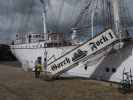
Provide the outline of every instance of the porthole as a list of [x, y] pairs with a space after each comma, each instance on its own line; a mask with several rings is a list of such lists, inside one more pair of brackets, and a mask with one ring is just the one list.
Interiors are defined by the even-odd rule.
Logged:
[[112, 71], [113, 73], [116, 72], [116, 68], [112, 68]]
[[106, 72], [109, 72], [111, 70], [108, 68], [106, 68]]
[[87, 70], [87, 68], [88, 68], [86, 64], [85, 63], [84, 69]]

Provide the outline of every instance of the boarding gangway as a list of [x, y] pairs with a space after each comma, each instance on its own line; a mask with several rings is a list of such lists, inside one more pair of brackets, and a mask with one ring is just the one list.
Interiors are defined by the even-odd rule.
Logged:
[[47, 66], [47, 72], [50, 73], [51, 76], [54, 77], [58, 76], [67, 71], [77, 66], [78, 66], [78, 65], [82, 60], [86, 59], [90, 56], [93, 55], [99, 51], [101, 51], [101, 50], [114, 44], [118, 39], [114, 32], [110, 29], [109, 29], [105, 31], [100, 33], [94, 37], [90, 39], [84, 43], [77, 47], [66, 53], [62, 56], [56, 59]]

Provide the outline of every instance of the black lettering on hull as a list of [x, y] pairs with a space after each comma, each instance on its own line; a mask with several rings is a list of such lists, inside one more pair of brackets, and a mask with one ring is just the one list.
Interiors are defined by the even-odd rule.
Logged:
[[59, 69], [65, 65], [72, 62], [70, 60], [69, 58], [65, 58], [65, 60], [58, 64], [53, 64], [55, 65], [51, 66], [51, 70], [54, 71], [58, 69]]
[[112, 34], [110, 32], [109, 34], [112, 40], [114, 38]]
[[108, 38], [106, 36], [102, 36], [102, 38], [104, 42], [108, 41]]
[[97, 50], [97, 47], [95, 43], [91, 43], [88, 45], [92, 45], [91, 48], [91, 49], [93, 52], [96, 48]]

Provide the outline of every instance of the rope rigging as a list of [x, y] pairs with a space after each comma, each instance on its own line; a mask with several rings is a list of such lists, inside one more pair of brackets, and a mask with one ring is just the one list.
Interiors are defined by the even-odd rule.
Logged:
[[129, 12], [128, 2], [125, 0], [121, 0], [120, 3], [120, 15], [121, 21], [121, 25], [125, 32], [125, 30], [128, 30], [128, 28], [133, 26], [133, 21], [130, 13]]
[[[24, 30], [23, 29], [27, 27], [28, 27], [29, 23], [27, 22], [29, 22], [32, 15], [33, 8], [34, 2], [34, 0], [30, 0], [30, 4], [29, 2], [30, 5], [29, 10], [26, 10], [27, 12], [25, 17], [21, 19], [21, 23], [20, 21], [21, 24], [17, 31], [18, 32], [23, 32]], [[23, 20], [22, 21], [22, 19], [23, 19]]]
[[[104, 27], [104, 29], [111, 28], [113, 23], [112, 24], [113, 20], [112, 14], [111, 9], [112, 11], [111, 7], [111, 3], [110, 0], [89, 0], [87, 4], [81, 11], [79, 15], [76, 19], [76, 21], [73, 27], [79, 32], [78, 35], [85, 36], [87, 36], [85, 35], [91, 32], [92, 22], [93, 24], [93, 26], [95, 29], [94, 28], [95, 33], [97, 33], [100, 31], [96, 28], [99, 26]], [[92, 14], [94, 11], [94, 16], [92, 16]], [[101, 31], [103, 31], [102, 29]], [[92, 21], [93, 19], [93, 22]]]
[[62, 18], [60, 18], [62, 14], [62, 12], [64, 5], [64, 0], [61, 2], [61, 6], [59, 8], [59, 14], [57, 15], [56, 22], [56, 27], [57, 31], [56, 29], [57, 33], [59, 31], [58, 26], [59, 25], [60, 27], [61, 19]]
[[75, 23], [74, 26], [74, 27], [78, 25], [80, 20], [81, 20], [84, 14], [85, 12], [86, 14], [86, 10], [87, 10], [90, 8], [90, 4], [91, 5], [93, 0], [89, 0], [88, 4], [86, 5], [88, 6], [85, 6], [77, 18]]
[[[91, 27], [90, 23], [91, 19], [90, 17], [94, 3], [96, 5], [96, 9], [99, 10], [96, 14], [95, 18], [94, 19], [94, 26], [98, 25], [98, 24], [102, 26], [103, 27], [108, 28], [113, 26], [113, 22], [112, 9], [111, 0], [89, 0], [86, 2], [88, 2], [85, 7], [84, 6], [80, 13], [76, 18], [76, 20], [74, 24], [70, 23], [66, 23], [70, 25], [66, 25], [68, 26], [71, 26], [71, 28], [75, 28], [73, 27], [80, 29], [79, 31], [83, 33], [82, 30], [86, 29], [90, 30], [89, 28]], [[122, 22], [120, 23], [124, 26], [122, 27], [128, 28], [128, 26], [132, 26], [133, 25], [133, 21], [128, 19], [132, 19], [127, 6], [127, 1], [123, 0], [121, 0], [120, 5], [126, 5], [123, 8], [123, 10], [121, 9], [121, 13], [123, 13], [122, 11], [124, 11], [124, 13], [123, 15], [127, 17], [126, 18], [122, 17]], [[28, 13], [23, 19], [21, 16], [21, 25], [19, 25], [18, 33], [20, 30], [20, 32], [24, 29], [25, 31], [25, 28], [29, 26], [30, 23], [28, 23], [32, 15], [33, 8], [34, 2], [34, 0], [31, 0], [30, 6], [27, 12]], [[60, 27], [63, 23], [65, 26], [65, 23], [60, 22], [62, 21], [61, 18], [63, 10], [65, 0], [62, 0], [58, 9], [58, 14], [54, 20], [56, 20], [55, 23], [51, 24], [55, 26], [58, 32], [60, 31]], [[74, 14], [75, 8], [72, 9], [72, 14]], [[44, 0], [39, 0], [43, 3], [44, 3]], [[130, 24], [127, 25], [127, 23], [128, 23]], [[53, 12], [52, 9], [51, 12]], [[100, 16], [103, 15], [102, 17]], [[101, 11], [103, 12], [100, 12]], [[73, 18], [73, 15], [72, 16]], [[126, 23], [125, 22], [126, 20]]]

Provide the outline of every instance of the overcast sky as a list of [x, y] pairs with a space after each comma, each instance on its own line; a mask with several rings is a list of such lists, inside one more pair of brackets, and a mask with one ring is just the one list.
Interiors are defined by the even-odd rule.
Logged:
[[[43, 30], [42, 20], [41, 18], [42, 6], [39, 0], [0, 0], [0, 39], [6, 39], [11, 37], [12, 38], [16, 32], [42, 32]], [[80, 12], [82, 7], [84, 7], [88, 0], [64, 0], [65, 2], [62, 2], [63, 0], [46, 0], [49, 1], [48, 3], [47, 1], [48, 8], [47, 6], [48, 13], [47, 17], [48, 17], [47, 25], [50, 31], [50, 29], [53, 31], [59, 31], [64, 32], [62, 31], [70, 30], [70, 28], [75, 21], [75, 16], [77, 16]], [[133, 13], [132, 4], [133, 6], [133, 0], [125, 0], [127, 1], [130, 12], [131, 13]]]

